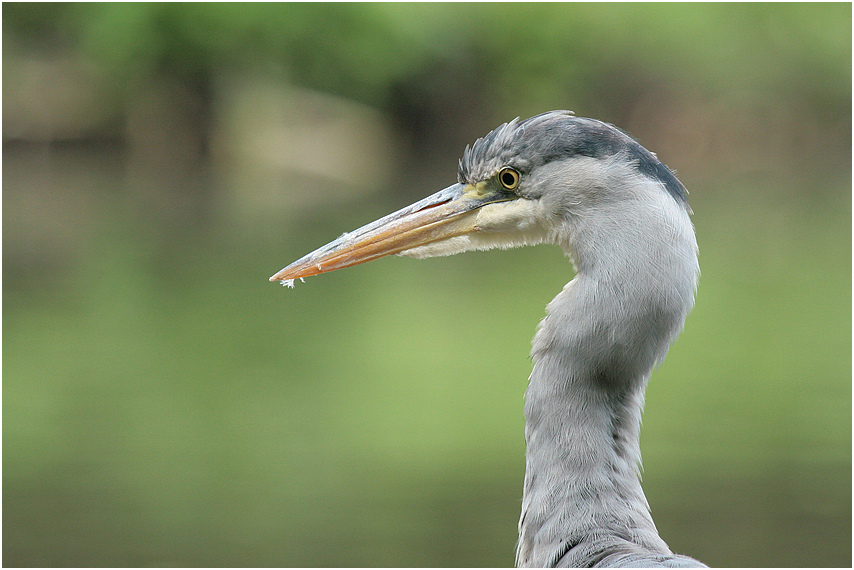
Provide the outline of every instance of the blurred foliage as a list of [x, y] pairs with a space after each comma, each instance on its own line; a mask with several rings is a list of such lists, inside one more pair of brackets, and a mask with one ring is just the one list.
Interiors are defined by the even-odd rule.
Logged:
[[552, 94], [569, 89], [585, 92], [584, 84], [601, 77], [603, 67], [637, 68], [637, 74], [654, 69], [660, 76], [718, 91], [797, 89], [828, 102], [845, 105], [844, 96], [850, 79], [848, 6], [841, 4], [817, 7], [808, 3], [776, 5], [771, 9], [757, 4], [688, 6], [581, 5], [570, 8], [553, 3], [509, 4], [412, 5], [380, 3], [351, 4], [163, 3], [13, 3], [4, 8], [3, 30], [20, 41], [74, 46], [115, 81], [131, 81], [163, 69], [187, 75], [205, 75], [221, 68], [284, 68], [292, 80], [318, 89], [378, 105], [397, 83], [438, 64], [470, 65], [477, 87], [504, 98], [505, 105], [520, 98], [537, 101], [539, 88]]
[[658, 528], [672, 548], [716, 566], [851, 566], [851, 6], [847, 4], [460, 4], [4, 3], [3, 8], [4, 153], [3, 158], [3, 564], [16, 566], [512, 566], [524, 461], [522, 410], [530, 338], [546, 304], [572, 274], [557, 248], [488, 252], [424, 261], [390, 259], [317, 278], [286, 293], [265, 278], [291, 260], [336, 236], [450, 182], [462, 147], [506, 119], [564, 107], [625, 127], [678, 172], [691, 192], [703, 272], [695, 311], [649, 388], [643, 431], [644, 483]]
[[804, 101], [805, 106], [827, 121], [850, 113], [850, 9], [846, 4], [714, 5], [578, 5], [570, 8], [559, 3], [503, 4], [381, 4], [131, 3], [95, 3], [47, 4], [13, 3], [3, 9], [4, 44], [71, 47], [121, 92], [136, 89], [151, 76], [166, 73], [206, 81], [218, 73], [232, 71], [270, 73], [311, 88], [364, 102], [395, 113], [410, 126], [428, 129], [442, 116], [484, 110], [490, 123], [510, 116], [535, 114], [557, 101], [571, 102], [591, 115], [614, 114], [613, 121], [623, 123], [619, 112], [651, 88], [672, 85], [724, 98], [737, 97], [736, 104], [747, 108], [785, 93]]

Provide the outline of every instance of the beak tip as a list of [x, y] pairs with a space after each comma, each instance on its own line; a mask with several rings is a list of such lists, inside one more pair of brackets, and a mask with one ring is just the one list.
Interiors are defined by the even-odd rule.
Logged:
[[269, 278], [270, 283], [271, 282], [284, 281], [287, 279], [283, 276], [285, 275], [285, 270], [283, 269], [278, 272]]

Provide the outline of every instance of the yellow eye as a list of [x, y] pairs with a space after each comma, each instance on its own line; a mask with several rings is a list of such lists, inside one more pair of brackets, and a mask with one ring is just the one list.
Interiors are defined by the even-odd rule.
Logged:
[[520, 173], [511, 167], [504, 167], [499, 172], [498, 177], [500, 182], [506, 189], [513, 190], [518, 186], [520, 179]]

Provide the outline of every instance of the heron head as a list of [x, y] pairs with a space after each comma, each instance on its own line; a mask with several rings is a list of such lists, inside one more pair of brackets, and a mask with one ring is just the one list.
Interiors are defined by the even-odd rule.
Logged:
[[517, 119], [502, 125], [466, 148], [459, 163], [458, 182], [424, 199], [341, 237], [296, 261], [272, 276], [270, 280], [290, 284], [296, 279], [366, 262], [391, 254], [424, 257], [456, 254], [464, 251], [514, 247], [549, 242], [569, 247], [565, 236], [567, 221], [610, 203], [617, 203], [623, 198], [611, 190], [620, 186], [615, 179], [630, 176], [653, 178], [678, 202], [687, 209], [686, 191], [676, 177], [648, 151], [620, 130], [596, 120], [575, 117], [568, 111], [552, 111], [521, 121]]

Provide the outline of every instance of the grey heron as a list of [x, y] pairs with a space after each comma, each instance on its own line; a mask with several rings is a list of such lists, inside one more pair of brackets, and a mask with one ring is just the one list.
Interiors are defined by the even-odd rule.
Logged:
[[548, 305], [532, 344], [533, 367], [525, 397], [526, 465], [516, 562], [522, 567], [703, 567], [693, 558], [673, 554], [656, 530], [640, 481], [639, 429], [645, 389], [652, 370], [661, 361], [682, 328], [693, 303], [699, 272], [697, 245], [684, 186], [656, 156], [616, 127], [564, 111], [554, 111], [505, 123], [467, 147], [459, 163], [458, 182], [426, 198], [341, 237], [294, 262], [269, 278], [293, 287], [293, 280], [396, 254], [422, 258], [478, 250], [550, 243], [560, 246], [573, 263], [577, 274]]

